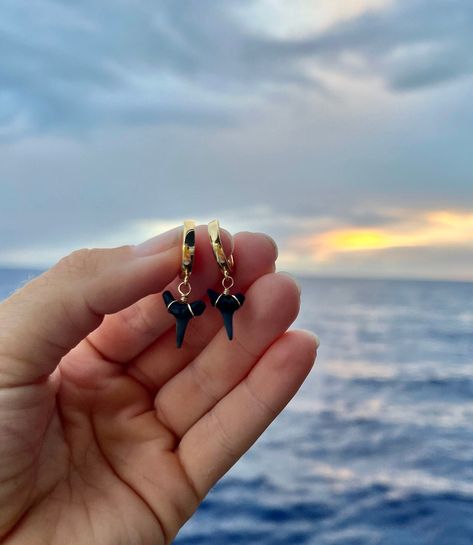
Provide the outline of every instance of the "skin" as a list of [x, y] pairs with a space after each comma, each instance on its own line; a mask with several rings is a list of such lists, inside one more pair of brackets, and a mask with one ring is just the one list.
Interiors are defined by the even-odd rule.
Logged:
[[[170, 543], [210, 489], [249, 448], [296, 393], [315, 361], [317, 340], [309, 331], [287, 330], [298, 314], [300, 299], [299, 287], [288, 275], [274, 272], [277, 250], [272, 239], [263, 234], [240, 233], [233, 238], [224, 232], [224, 247], [235, 256], [235, 291], [243, 291], [248, 299], [234, 317], [235, 338], [230, 344], [222, 327], [220, 312], [209, 305], [203, 316], [191, 320], [182, 349], [176, 350], [173, 318], [167, 312], [159, 292], [168, 289], [177, 294], [181, 229], [177, 228], [140, 245], [76, 251], [0, 304], [0, 543], [7, 545], [157, 545]], [[196, 254], [192, 278], [192, 300], [203, 297], [208, 287], [220, 290], [221, 276], [213, 257], [204, 225], [196, 231]]]

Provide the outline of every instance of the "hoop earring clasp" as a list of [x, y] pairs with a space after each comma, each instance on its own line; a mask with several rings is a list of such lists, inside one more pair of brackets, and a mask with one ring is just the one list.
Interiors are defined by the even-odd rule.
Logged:
[[176, 344], [179, 349], [182, 345], [189, 320], [202, 314], [205, 309], [205, 303], [202, 301], [187, 302], [192, 289], [189, 280], [192, 273], [195, 249], [195, 222], [191, 220], [184, 220], [182, 240], [182, 254], [180, 272], [181, 281], [177, 288], [180, 295], [180, 299], [175, 299], [169, 290], [163, 292], [163, 299], [169, 313], [175, 317], [176, 321]]
[[182, 251], [181, 274], [182, 279], [188, 279], [192, 272], [195, 250], [195, 222], [191, 220], [184, 221], [182, 244]]
[[219, 309], [222, 315], [228, 338], [231, 341], [233, 337], [233, 313], [243, 305], [245, 297], [242, 293], [231, 294], [230, 291], [234, 284], [234, 280], [231, 274], [234, 264], [233, 254], [226, 256], [220, 236], [219, 224], [218, 220], [213, 220], [208, 225], [208, 231], [213, 252], [216, 261], [223, 275], [222, 281], [223, 293], [219, 293], [210, 288], [206, 291], [213, 306]]
[[224, 250], [220, 235], [219, 220], [212, 220], [208, 225], [208, 231], [213, 252], [218, 265], [225, 277], [229, 277], [234, 265], [233, 254], [227, 257]]

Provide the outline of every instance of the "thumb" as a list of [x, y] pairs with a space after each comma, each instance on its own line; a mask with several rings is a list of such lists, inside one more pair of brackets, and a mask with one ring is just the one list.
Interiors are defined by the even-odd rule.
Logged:
[[143, 297], [161, 290], [176, 277], [180, 264], [180, 243], [181, 229], [177, 228], [138, 246], [125, 246], [112, 249], [85, 249], [74, 252], [57, 263], [54, 267], [32, 281], [14, 294], [0, 305], [0, 386], [21, 385], [37, 382], [52, 373], [62, 357], [100, 324], [105, 314], [113, 313], [129, 306]]

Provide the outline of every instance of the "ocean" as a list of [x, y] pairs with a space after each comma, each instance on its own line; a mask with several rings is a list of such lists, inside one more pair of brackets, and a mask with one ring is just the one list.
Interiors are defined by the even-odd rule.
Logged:
[[[210, 493], [196, 514], [184, 527], [176, 540], [176, 545], [254, 545], [473, 545], [473, 284], [418, 281], [300, 279], [302, 286], [302, 309], [295, 326], [316, 331], [321, 340], [318, 362], [302, 389], [287, 408], [249, 452]], [[27, 271], [0, 271], [0, 296], [4, 296], [32, 273]]]

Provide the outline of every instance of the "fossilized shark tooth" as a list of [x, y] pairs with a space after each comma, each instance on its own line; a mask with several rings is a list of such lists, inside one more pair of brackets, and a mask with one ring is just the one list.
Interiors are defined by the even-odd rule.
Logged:
[[211, 304], [221, 312], [229, 341], [233, 339], [233, 313], [243, 305], [245, 297], [242, 293], [230, 294], [219, 293], [209, 288], [207, 291]]
[[181, 347], [183, 342], [186, 329], [189, 322], [193, 317], [201, 315], [205, 311], [206, 306], [204, 301], [198, 300], [191, 303], [186, 302], [175, 299], [170, 291], [165, 291], [163, 294], [163, 298], [168, 310], [168, 312], [174, 316], [176, 320], [176, 344], [177, 348]]

